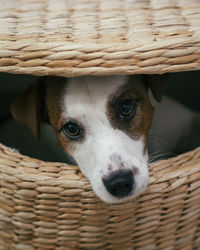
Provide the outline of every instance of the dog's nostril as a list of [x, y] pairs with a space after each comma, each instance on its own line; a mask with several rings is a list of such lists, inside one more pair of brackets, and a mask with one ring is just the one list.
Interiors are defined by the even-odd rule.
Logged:
[[114, 173], [109, 176], [102, 178], [102, 180], [108, 192], [114, 196], [118, 198], [122, 198], [129, 195], [131, 192], [133, 188], [133, 186], [134, 180], [132, 171], [128, 170], [123, 170], [125, 171], [119, 171]]

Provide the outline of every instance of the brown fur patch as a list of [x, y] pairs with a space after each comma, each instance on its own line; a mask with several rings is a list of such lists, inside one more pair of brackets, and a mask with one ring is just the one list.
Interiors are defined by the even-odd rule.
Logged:
[[65, 135], [61, 129], [63, 125], [67, 122], [66, 119], [62, 117], [63, 108], [64, 102], [63, 98], [65, 93], [64, 92], [65, 89], [67, 84], [67, 80], [66, 78], [54, 77], [48, 77], [45, 82], [46, 88], [46, 107], [49, 118], [49, 121], [52, 126], [54, 130], [60, 146], [65, 150], [70, 153], [71, 149], [73, 148], [74, 142], [69, 138]]
[[[107, 115], [110, 122], [113, 128], [119, 129], [123, 131], [129, 135], [132, 139], [139, 139], [142, 135], [144, 138], [144, 151], [146, 151], [147, 134], [150, 128], [152, 122], [153, 110], [151, 103], [147, 94], [147, 89], [145, 84], [139, 78], [135, 77], [130, 77], [129, 82], [125, 85], [120, 88], [115, 95], [111, 96], [107, 104]], [[127, 99], [127, 98], [131, 98], [136, 100], [136, 111], [133, 118], [129, 121], [122, 120], [117, 117], [114, 103]]]

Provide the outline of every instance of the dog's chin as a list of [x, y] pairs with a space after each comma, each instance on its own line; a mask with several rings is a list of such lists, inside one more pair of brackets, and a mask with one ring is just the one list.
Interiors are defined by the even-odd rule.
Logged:
[[95, 194], [104, 202], [110, 204], [116, 204], [124, 202], [129, 200], [134, 197], [136, 196], [133, 194], [131, 194], [123, 198], [116, 198], [108, 193], [108, 192], [102, 194], [102, 191], [101, 193], [97, 190], [95, 191], [94, 189]]

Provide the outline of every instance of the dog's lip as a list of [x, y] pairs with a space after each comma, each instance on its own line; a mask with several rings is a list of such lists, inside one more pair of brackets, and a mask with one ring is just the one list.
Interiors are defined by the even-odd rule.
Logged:
[[95, 193], [100, 199], [109, 204], [115, 204], [124, 202], [129, 200], [135, 197], [137, 194], [135, 196], [134, 191], [131, 192], [131, 193], [126, 196], [122, 198], [118, 198], [109, 194], [109, 198], [108, 196], [105, 200], [105, 197], [102, 197]]

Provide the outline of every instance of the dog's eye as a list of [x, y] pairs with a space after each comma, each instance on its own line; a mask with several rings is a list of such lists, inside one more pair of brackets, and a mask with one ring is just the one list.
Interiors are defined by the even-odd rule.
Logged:
[[128, 120], [132, 118], [133, 118], [134, 115], [136, 110], [136, 101], [130, 98], [124, 100], [119, 103], [119, 112], [120, 118], [124, 120]]
[[82, 136], [82, 130], [80, 126], [80, 125], [75, 122], [70, 121], [70, 122], [65, 123], [62, 129], [65, 135], [69, 137], [71, 139], [80, 139]]

